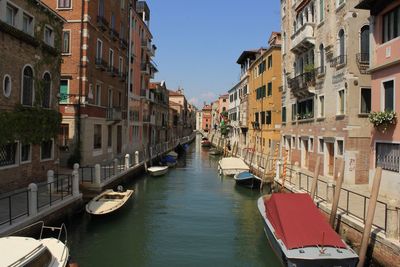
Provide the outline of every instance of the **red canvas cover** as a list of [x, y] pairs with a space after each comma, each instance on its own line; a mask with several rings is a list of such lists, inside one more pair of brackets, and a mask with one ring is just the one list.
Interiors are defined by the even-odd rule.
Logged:
[[311, 198], [308, 194], [286, 193], [275, 193], [268, 200], [264, 199], [264, 203], [266, 210], [266, 216], [273, 226], [275, 230], [275, 235], [284, 242], [285, 246], [289, 249], [314, 246], [324, 246], [346, 248], [346, 247], [336, 232], [331, 227], [315, 205]]

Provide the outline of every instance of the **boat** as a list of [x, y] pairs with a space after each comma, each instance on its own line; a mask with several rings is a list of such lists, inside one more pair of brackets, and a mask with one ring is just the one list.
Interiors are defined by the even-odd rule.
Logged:
[[186, 151], [184, 147], [184, 146], [179, 143], [175, 148], [174, 151], [175, 152], [177, 153], [178, 157], [182, 156], [185, 152], [186, 154]]
[[153, 166], [155, 167], [151, 167], [147, 169], [148, 171], [151, 176], [161, 176], [167, 173], [168, 171], [168, 166]]
[[209, 150], [209, 155], [215, 155], [213, 156], [220, 155], [224, 152], [220, 149], [216, 148], [213, 148]]
[[118, 186], [118, 191], [114, 191], [113, 189], [108, 189], [92, 199], [86, 206], [86, 210], [89, 214], [96, 215], [104, 215], [109, 214], [123, 207], [132, 195], [134, 190], [123, 190], [122, 186]]
[[218, 165], [219, 173], [226, 176], [232, 176], [241, 172], [250, 170], [249, 167], [242, 159], [233, 157], [225, 157], [220, 160]]
[[357, 265], [358, 260], [358, 256], [340, 237], [330, 226], [316, 206], [308, 194], [292, 193], [275, 193], [267, 197], [262, 197], [258, 199], [258, 208], [262, 217], [264, 225], [264, 230], [273, 250], [284, 265], [292, 267], [319, 266], [329, 267], [340, 266], [352, 267]]
[[178, 158], [178, 153], [174, 152], [175, 151], [171, 151], [165, 155], [173, 157], [176, 159]]
[[[42, 221], [26, 227], [22, 230], [32, 227], [35, 225], [41, 224], [40, 238], [36, 239], [31, 237], [19, 236], [8, 236], [0, 238], [0, 249], [1, 253], [0, 262], [0, 266], [11, 266], [15, 267], [30, 266], [57, 267], [63, 267], [68, 266], [69, 254], [69, 250], [67, 246], [67, 239], [66, 228], [64, 224], [59, 227], [55, 227], [45, 226]], [[51, 237], [47, 238], [43, 238], [44, 231], [58, 231], [57, 238]], [[61, 236], [65, 231], [65, 241], [61, 241]]]
[[243, 171], [245, 172], [241, 172], [234, 175], [234, 178], [236, 182], [236, 184], [243, 185], [252, 189], [255, 188], [259, 188], [261, 183], [261, 178], [253, 174], [248, 171]]
[[208, 139], [207, 137], [203, 137], [201, 142], [201, 146], [204, 147], [211, 147], [212, 144], [211, 143]]
[[165, 155], [167, 156], [162, 157], [160, 161], [160, 164], [164, 166], [167, 166], [171, 168], [176, 166], [177, 164], [177, 159], [170, 155]]

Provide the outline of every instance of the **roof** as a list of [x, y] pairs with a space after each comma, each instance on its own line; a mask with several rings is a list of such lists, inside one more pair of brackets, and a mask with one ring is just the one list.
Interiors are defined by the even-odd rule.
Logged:
[[355, 7], [355, 8], [360, 9], [364, 9], [369, 10], [371, 11], [371, 15], [376, 15], [383, 11], [388, 5], [393, 3], [393, 1], [391, 0], [361, 0]]
[[226, 99], [228, 99], [229, 95], [230, 94], [222, 94], [224, 95], [220, 95], [219, 98]]
[[172, 96], [185, 96], [181, 93], [176, 91], [169, 90], [169, 95]]
[[256, 58], [257, 52], [258, 54], [260, 49], [254, 49], [252, 50], [246, 50], [242, 52], [242, 53], [237, 60], [237, 64], [242, 64], [247, 58], [254, 59]]
[[271, 223], [275, 230], [275, 234], [277, 238], [281, 239], [287, 248], [290, 249], [315, 246], [324, 246], [346, 248], [346, 246], [335, 231], [330, 226], [327, 221], [315, 205], [311, 198], [308, 194], [286, 193], [275, 193], [268, 200], [264, 199], [264, 203], [266, 211], [266, 216]]

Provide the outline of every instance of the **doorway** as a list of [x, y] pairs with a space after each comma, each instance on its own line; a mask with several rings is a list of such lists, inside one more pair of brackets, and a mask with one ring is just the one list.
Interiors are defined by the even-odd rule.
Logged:
[[335, 156], [334, 149], [334, 143], [328, 142], [326, 142], [326, 151], [325, 156], [327, 160], [326, 159], [327, 164], [326, 173], [328, 176], [333, 176], [334, 172], [334, 154]]
[[301, 167], [307, 169], [308, 167], [309, 149], [307, 148], [309, 148], [308, 144], [309, 140], [307, 139], [302, 139], [301, 142]]

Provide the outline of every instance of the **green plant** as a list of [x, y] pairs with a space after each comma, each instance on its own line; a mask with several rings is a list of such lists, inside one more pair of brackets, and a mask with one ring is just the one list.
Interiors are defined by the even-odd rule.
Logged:
[[379, 129], [383, 132], [391, 125], [392, 125], [396, 124], [397, 120], [397, 114], [393, 111], [384, 111], [380, 112], [371, 112], [368, 117], [370, 122], [374, 125], [374, 127]]
[[315, 67], [314, 68], [314, 64], [309, 64], [304, 67], [304, 72], [306, 73], [314, 71]]

